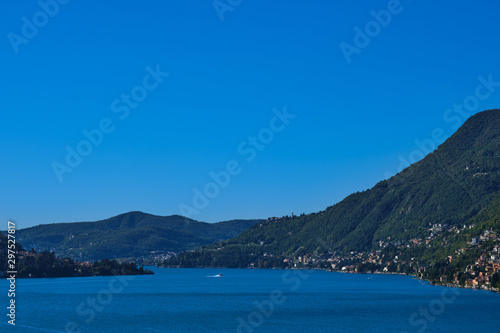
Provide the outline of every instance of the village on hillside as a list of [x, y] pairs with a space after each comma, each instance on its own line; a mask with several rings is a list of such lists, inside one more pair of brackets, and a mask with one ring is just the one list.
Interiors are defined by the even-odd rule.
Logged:
[[[445, 224], [434, 224], [429, 226], [427, 238], [414, 238], [407, 241], [393, 240], [389, 237], [384, 241], [379, 241], [379, 248], [368, 252], [350, 252], [342, 255], [339, 251], [328, 251], [328, 254], [311, 254], [293, 255], [283, 259], [284, 266], [291, 268], [316, 268], [348, 273], [371, 273], [404, 274], [414, 275], [427, 280], [434, 284], [471, 288], [478, 288], [496, 291], [500, 291], [500, 236], [492, 230], [485, 230], [480, 236], [470, 238], [466, 246], [456, 250], [454, 254], [446, 256], [445, 261], [434, 266], [428, 265], [416, 259], [415, 250], [428, 249], [448, 246], [448, 239], [451, 235], [464, 233], [473, 229], [475, 225], [458, 227]], [[256, 267], [263, 266], [261, 262], [250, 263], [250, 267]], [[269, 263], [275, 261], [271, 259], [274, 255], [270, 253], [264, 253], [264, 257], [270, 257]]]

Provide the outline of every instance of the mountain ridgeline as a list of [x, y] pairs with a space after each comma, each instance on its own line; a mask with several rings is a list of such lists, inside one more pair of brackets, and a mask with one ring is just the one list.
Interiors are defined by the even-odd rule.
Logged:
[[151, 252], [162, 254], [169, 252], [177, 253], [231, 238], [246, 230], [261, 220], [237, 220], [215, 223], [206, 223], [175, 215], [163, 217], [139, 212], [129, 212], [104, 220], [93, 222], [58, 223], [41, 225], [16, 231], [16, 239], [25, 248], [29, 249], [33, 248], [39, 252], [47, 250], [52, 251], [59, 257], [70, 257], [77, 260], [98, 260], [106, 258], [111, 259], [115, 258], [135, 260], [138, 258], [151, 256]]
[[[468, 119], [462, 127], [434, 151], [390, 179], [380, 182], [370, 189], [352, 194], [340, 202], [320, 212], [306, 215], [267, 219], [232, 239], [194, 251], [184, 253], [166, 262], [166, 266], [195, 267], [199, 266], [226, 267], [252, 267], [262, 260], [273, 263], [267, 267], [283, 267], [288, 258], [315, 253], [350, 253], [354, 251], [369, 251], [381, 248], [381, 243], [405, 244], [412, 240], [424, 240], [423, 250], [431, 246], [424, 241], [429, 235], [429, 228], [436, 224], [451, 226], [475, 225], [475, 229], [470, 232], [478, 234], [486, 228], [498, 230], [500, 226], [500, 214], [496, 208], [499, 203], [500, 177], [500, 110], [490, 110], [479, 113]], [[468, 241], [459, 235], [444, 239], [448, 248], [441, 251], [441, 255], [453, 252]], [[492, 210], [498, 213], [492, 217]], [[426, 249], [418, 255], [423, 256]], [[428, 251], [436, 252], [435, 248]]]

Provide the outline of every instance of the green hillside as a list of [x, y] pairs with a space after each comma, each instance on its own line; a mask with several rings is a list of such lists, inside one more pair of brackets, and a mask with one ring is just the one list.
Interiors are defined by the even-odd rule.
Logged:
[[21, 229], [16, 231], [17, 241], [25, 247], [29, 249], [33, 248], [39, 252], [46, 250], [54, 251], [58, 257], [69, 257], [80, 260], [99, 260], [105, 258], [120, 258], [133, 259], [150, 256], [152, 251], [160, 253], [172, 252], [176, 253], [212, 243], [216, 241], [226, 240], [235, 236], [246, 230], [259, 220], [237, 220], [215, 223], [208, 223], [200, 222], [179, 216], [157, 216], [140, 212], [131, 212], [100, 221], [92, 222], [60, 223], [41, 225], [25, 229]]
[[[14, 274], [16, 278], [34, 278], [57, 277], [109, 276], [114, 275], [134, 275], [155, 274], [151, 271], [143, 268], [142, 266], [138, 268], [134, 263], [120, 263], [114, 260], [113, 261], [106, 259], [100, 261], [96, 261], [92, 264], [76, 263], [71, 259], [65, 258], [57, 258], [53, 252], [45, 251], [41, 253], [37, 253], [33, 251], [25, 251], [19, 243], [15, 242], [15, 249], [11, 249], [14, 253], [8, 251], [8, 247], [13, 243], [8, 241], [8, 237], [0, 232], [0, 277], [10, 277]], [[12, 273], [13, 270], [17, 273]]]
[[[183, 254], [168, 261], [167, 265], [190, 267], [197, 266], [245, 267], [252, 266], [280, 267], [288, 267], [290, 262], [297, 262], [299, 256], [315, 256], [318, 263], [326, 258], [352, 258], [351, 262], [356, 262], [354, 253], [367, 253], [379, 251], [372, 261], [382, 261], [382, 251], [392, 255], [397, 252], [406, 253], [429, 265], [466, 244], [464, 237], [471, 237], [473, 233], [481, 236], [488, 227], [498, 231], [500, 216], [498, 211], [500, 183], [500, 110], [488, 110], [473, 116], [453, 135], [435, 151], [390, 179], [380, 182], [367, 191], [355, 193], [322, 212], [292, 217], [272, 218], [255, 225], [247, 231], [232, 239], [200, 250]], [[434, 225], [441, 225], [436, 233], [429, 231]], [[416, 261], [411, 269], [417, 270]]]

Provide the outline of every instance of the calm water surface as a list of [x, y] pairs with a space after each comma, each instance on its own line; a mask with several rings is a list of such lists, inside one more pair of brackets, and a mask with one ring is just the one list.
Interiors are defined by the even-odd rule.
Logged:
[[[341, 274], [320, 271], [263, 270], [236, 269], [232, 270], [194, 269], [154, 269], [155, 276], [120, 277], [105, 277], [17, 280], [16, 301], [16, 327], [7, 324], [7, 280], [0, 281], [3, 309], [0, 332], [252, 332], [472, 332], [497, 331], [500, 324], [500, 295], [484, 291], [434, 287], [406, 276]], [[221, 272], [223, 277], [214, 277]]]

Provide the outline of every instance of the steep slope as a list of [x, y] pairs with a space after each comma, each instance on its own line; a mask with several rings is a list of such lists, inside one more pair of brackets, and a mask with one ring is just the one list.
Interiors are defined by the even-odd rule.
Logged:
[[28, 249], [34, 248], [38, 251], [49, 250], [55, 251], [58, 256], [89, 260], [97, 260], [105, 258], [135, 258], [148, 255], [153, 251], [168, 252], [180, 252], [234, 237], [255, 224], [259, 220], [236, 220], [211, 224], [193, 220], [180, 216], [157, 216], [140, 212], [130, 212], [104, 220], [92, 222], [61, 223], [42, 225], [16, 231], [18, 242]]
[[352, 194], [339, 203], [321, 212], [297, 217], [272, 218], [256, 225], [235, 238], [217, 245], [221, 249], [213, 252], [214, 247], [182, 255], [170, 261], [172, 265], [196, 266], [201, 265], [243, 267], [265, 256], [289, 256], [298, 252], [311, 253], [317, 250], [346, 252], [361, 251], [378, 248], [380, 243], [389, 240], [394, 243], [403, 243], [416, 238], [425, 238], [431, 224], [463, 225], [475, 217], [489, 204], [500, 189], [500, 110], [488, 110], [473, 116], [452, 136], [435, 151], [390, 179], [379, 183], [369, 190]]

